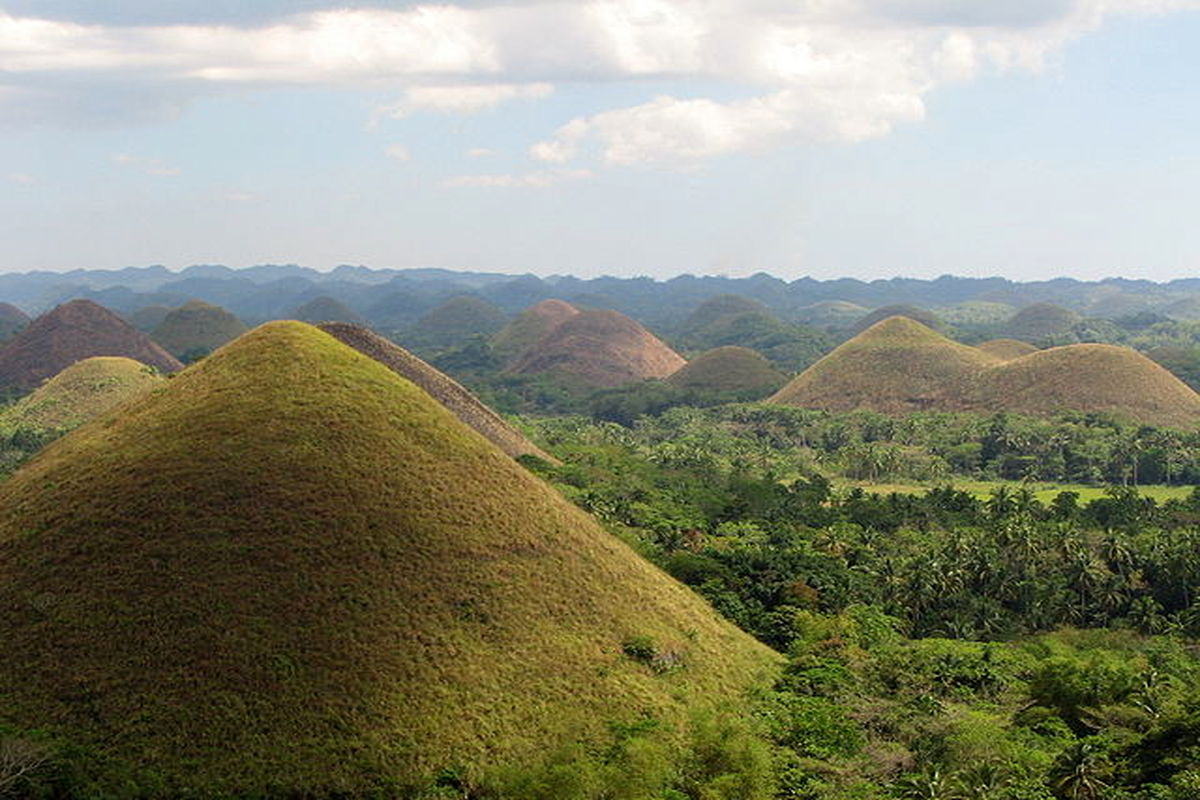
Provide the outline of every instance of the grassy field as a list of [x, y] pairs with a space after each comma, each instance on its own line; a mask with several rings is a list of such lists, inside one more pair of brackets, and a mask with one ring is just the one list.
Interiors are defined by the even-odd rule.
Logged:
[[[988, 481], [954, 480], [928, 484], [873, 483], [835, 478], [834, 484], [838, 489], [861, 488], [865, 491], [883, 494], [893, 493], [916, 494], [923, 493], [936, 486], [951, 485], [982, 499], [991, 495], [997, 488], [1004, 487], [1013, 491], [1026, 487], [1031, 488], [1040, 502], [1047, 503], [1064, 490], [1079, 493], [1081, 502], [1088, 502], [1104, 495], [1107, 487], [1101, 486], [1077, 484], [1025, 483], [1014, 481]], [[1192, 486], [1176, 486], [1145, 485], [1136, 487], [1140, 494], [1160, 502], [1171, 499], [1183, 499], [1191, 493]]]

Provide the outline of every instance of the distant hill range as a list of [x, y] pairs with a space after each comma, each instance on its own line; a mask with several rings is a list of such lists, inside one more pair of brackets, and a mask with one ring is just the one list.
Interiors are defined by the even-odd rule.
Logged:
[[529, 769], [560, 752], [611, 747], [614, 725], [651, 721], [683, 739], [691, 719], [744, 702], [744, 692], [771, 683], [782, 659], [719, 616], [707, 602], [645, 560], [405, 378], [308, 324], [278, 321], [253, 330], [149, 393], [58, 440], [0, 486], [0, 731], [33, 731], [59, 745], [55, 767], [96, 797], [413, 797], [448, 773], [474, 779], [489, 770]]
[[114, 313], [88, 300], [75, 300], [57, 307], [37, 318], [18, 334], [0, 346], [0, 389], [29, 390], [80, 360], [94, 356], [119, 356], [132, 359], [166, 372], [175, 372], [183, 366], [177, 359]]
[[1065, 410], [1111, 413], [1150, 424], [1189, 429], [1200, 426], [1200, 396], [1164, 368], [1131, 349], [1098, 344], [1078, 344], [1021, 354], [1019, 345], [992, 342], [986, 349], [959, 344], [906, 317], [893, 317], [878, 323], [832, 351], [769, 399], [772, 403], [842, 411], [862, 408], [895, 415], [920, 410], [997, 412], [1006, 411], [1045, 416]]

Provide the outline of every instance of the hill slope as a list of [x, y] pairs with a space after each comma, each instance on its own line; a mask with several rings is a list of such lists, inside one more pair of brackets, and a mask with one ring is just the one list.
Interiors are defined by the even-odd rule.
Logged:
[[1007, 361], [1037, 352], [1038, 348], [1033, 345], [1023, 341], [1012, 339], [993, 339], [977, 345], [978, 349], [998, 359]]
[[189, 353], [210, 352], [247, 331], [247, 326], [230, 312], [220, 307], [197, 300], [193, 300], [180, 307], [169, 311], [151, 334], [151, 338], [176, 357]]
[[[260, 327], [178, 376], [165, 388], [75, 431], [48, 448], [0, 487], [0, 725], [43, 729], [74, 744], [74, 764], [94, 793], [112, 796], [395, 796], [439, 769], [533, 764], [563, 742], [604, 736], [610, 720], [680, 719], [689, 707], [732, 695], [773, 671], [774, 655], [723, 621], [695, 595], [643, 560], [408, 381], [309, 325], [284, 321]], [[644, 635], [682, 652], [682, 667], [661, 674], [622, 654], [622, 641]]]
[[681, 388], [691, 388], [721, 392], [734, 391], [763, 391], [777, 389], [787, 380], [784, 374], [775, 369], [763, 355], [751, 349], [735, 346], [726, 346], [710, 350], [694, 358], [666, 379], [668, 383]]
[[0, 340], [6, 339], [23, 329], [30, 321], [29, 316], [19, 308], [8, 303], [0, 302]]
[[640, 380], [667, 377], [685, 364], [684, 359], [637, 322], [619, 312], [608, 310], [583, 311], [565, 320], [547, 332], [540, 340], [525, 351], [509, 369], [516, 374], [533, 374], [550, 373], [569, 380], [596, 387], [613, 387]]
[[1079, 314], [1051, 303], [1042, 302], [1026, 306], [1016, 313], [1003, 327], [1004, 334], [1009, 337], [1023, 340], [1034, 341], [1068, 333], [1074, 325], [1083, 319]]
[[1081, 344], [1042, 350], [1010, 358], [958, 344], [913, 321], [898, 317], [879, 323], [835, 350], [771, 397], [770, 402], [840, 411], [864, 408], [890, 414], [920, 410], [1002, 412], [1048, 415], [1066, 410], [1112, 413], [1149, 424], [1191, 429], [1200, 424], [1200, 397], [1179, 379], [1135, 350], [1107, 345]]
[[358, 325], [365, 324], [364, 318], [343, 302], [334, 298], [326, 296], [319, 296], [297, 307], [291, 314], [294, 319], [315, 324], [322, 322], [344, 322]]
[[556, 464], [558, 460], [543, 451], [464, 387], [432, 366], [381, 336], [366, 328], [346, 323], [331, 322], [317, 326], [338, 340], [382, 364], [418, 386], [449, 410], [460, 420], [477, 431], [511, 457], [533, 455]]
[[163, 383], [165, 379], [155, 371], [131, 359], [119, 357], [93, 357], [74, 363], [0, 415], [0, 426], [25, 427], [47, 430], [76, 427]]
[[896, 304], [878, 308], [868, 313], [855, 322], [852, 331], [856, 334], [863, 332], [879, 322], [894, 317], [904, 317], [915, 321], [924, 326], [939, 332], [944, 329], [943, 323], [939, 317], [930, 311], [907, 304]]
[[497, 332], [490, 342], [495, 353], [506, 360], [513, 358], [538, 341], [554, 326], [579, 313], [578, 309], [562, 300], [548, 299], [540, 302], [520, 314]]
[[180, 362], [114, 313], [88, 300], [75, 300], [59, 306], [34, 320], [27, 328], [0, 348], [0, 388], [31, 389], [77, 361], [94, 356], [121, 356], [133, 359], [166, 372], [172, 372], [183, 368]]

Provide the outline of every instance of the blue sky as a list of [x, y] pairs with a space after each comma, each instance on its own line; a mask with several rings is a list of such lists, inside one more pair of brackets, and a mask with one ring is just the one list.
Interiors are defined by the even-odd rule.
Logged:
[[0, 0], [0, 271], [192, 263], [419, 266], [585, 275], [771, 272], [782, 277], [1001, 275], [1016, 278], [1132, 276], [1166, 279], [1200, 272], [1200, 2], [1161, 0], [634, 0], [466, 2], [453, 6], [295, 2]]

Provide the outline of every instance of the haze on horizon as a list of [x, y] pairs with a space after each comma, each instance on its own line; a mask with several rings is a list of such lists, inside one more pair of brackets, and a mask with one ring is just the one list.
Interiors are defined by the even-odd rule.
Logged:
[[1200, 174], [1200, 0], [508, 0], [468, 0], [438, 5], [393, 2], [136, 0], [102, 4], [76, 0], [0, 0], [0, 272], [151, 265], [294, 263], [326, 269], [341, 263], [578, 275], [773, 274], [785, 278], [982, 276], [1170, 279], [1198, 274], [1200, 229], [1194, 221]]

